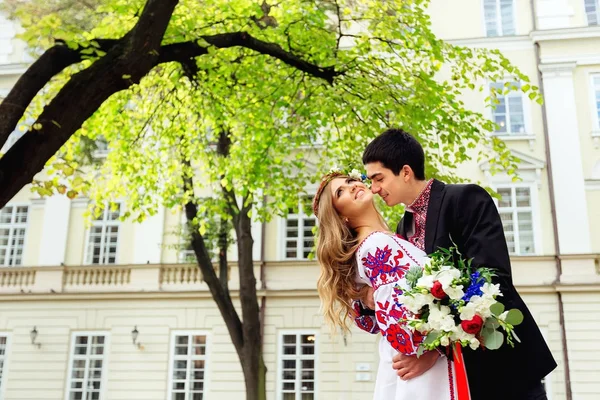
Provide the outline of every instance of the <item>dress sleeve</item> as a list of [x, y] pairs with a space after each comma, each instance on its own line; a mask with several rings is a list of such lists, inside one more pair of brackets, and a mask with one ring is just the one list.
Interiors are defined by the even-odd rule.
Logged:
[[376, 232], [367, 238], [363, 243], [358, 252], [358, 266], [370, 281], [374, 289], [375, 311], [376, 323], [380, 331], [394, 349], [403, 354], [410, 355], [416, 354], [417, 348], [424, 338], [417, 332], [413, 332], [398, 320], [408, 317], [408, 311], [398, 301], [398, 297], [402, 292], [403, 279], [406, 272], [413, 266], [422, 266], [418, 259], [422, 259], [421, 251], [409, 243], [381, 232]]
[[375, 319], [374, 312], [369, 311], [373, 311], [363, 307], [361, 300], [353, 300], [353, 307], [354, 315], [352, 316], [358, 328], [367, 332], [374, 334], [378, 333], [380, 329]]

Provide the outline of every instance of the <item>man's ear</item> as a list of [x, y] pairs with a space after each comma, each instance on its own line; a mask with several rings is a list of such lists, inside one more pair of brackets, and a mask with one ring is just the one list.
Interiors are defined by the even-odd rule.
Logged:
[[408, 165], [404, 165], [401, 170], [401, 175], [402, 179], [406, 182], [410, 179], [413, 174], [412, 168]]

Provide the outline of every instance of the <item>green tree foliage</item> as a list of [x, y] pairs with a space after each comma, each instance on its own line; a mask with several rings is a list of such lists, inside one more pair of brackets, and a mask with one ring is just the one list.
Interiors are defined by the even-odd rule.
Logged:
[[[0, 107], [0, 144], [4, 142], [20, 118], [36, 120], [22, 139], [0, 159], [0, 181], [16, 182], [2, 200], [4, 204], [46, 164], [51, 178], [33, 185], [42, 196], [58, 191], [72, 197], [85, 193], [99, 205], [124, 199], [127, 217], [140, 221], [163, 206], [185, 208], [198, 264], [224, 318], [241, 361], [249, 399], [264, 398], [265, 369], [262, 361], [259, 312], [252, 258], [251, 219], [267, 220], [275, 215], [285, 215], [309, 182], [333, 165], [359, 164], [363, 147], [387, 126], [401, 126], [418, 137], [428, 154], [427, 175], [457, 182], [456, 166], [472, 158], [492, 158], [494, 167], [514, 173], [515, 163], [503, 142], [490, 135], [495, 126], [481, 114], [465, 108], [460, 95], [509, 75], [524, 83], [529, 79], [496, 51], [455, 46], [438, 39], [431, 30], [426, 0], [369, 1], [365, 0], [289, 0], [272, 3], [246, 0], [170, 1], [114, 0], [88, 1], [85, 8], [60, 8], [68, 0], [13, 2], [9, 11], [25, 26], [23, 37], [39, 58], [37, 66], [45, 71], [46, 81], [33, 83], [30, 75], [21, 85], [38, 96], [11, 93]], [[228, 231], [234, 230], [239, 261], [242, 319], [233, 307], [224, 273], [215, 274], [205, 242], [206, 232], [218, 232], [224, 245]], [[17, 177], [6, 172], [10, 168], [22, 168], [18, 156], [29, 152], [40, 152], [39, 161]], [[99, 142], [107, 144], [109, 152], [100, 162], [93, 155]], [[537, 88], [525, 83], [519, 89], [537, 101]], [[56, 67], [52, 52], [59, 52], [63, 60]], [[222, 250], [221, 268], [227, 267]], [[488, 105], [495, 101], [493, 92]]]

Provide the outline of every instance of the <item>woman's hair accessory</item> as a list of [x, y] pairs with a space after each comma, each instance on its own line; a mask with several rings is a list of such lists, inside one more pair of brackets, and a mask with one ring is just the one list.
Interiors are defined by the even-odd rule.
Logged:
[[326, 186], [334, 179], [338, 177], [342, 177], [346, 176], [353, 179], [363, 182], [366, 180], [366, 176], [356, 169], [353, 169], [349, 172], [345, 172], [337, 168], [333, 168], [321, 178], [321, 181], [313, 200], [313, 211], [314, 215], [318, 218], [318, 209], [320, 198]]

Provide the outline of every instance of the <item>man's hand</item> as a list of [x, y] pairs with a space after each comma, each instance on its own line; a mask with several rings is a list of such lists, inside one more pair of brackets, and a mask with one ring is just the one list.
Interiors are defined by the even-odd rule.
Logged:
[[398, 376], [403, 380], [407, 380], [412, 379], [421, 375], [432, 368], [440, 355], [437, 351], [430, 351], [423, 354], [419, 358], [415, 355], [409, 356], [399, 353], [393, 357], [393, 367], [396, 371]]
[[360, 299], [363, 305], [372, 310], [376, 309], [375, 308], [374, 295], [374, 291], [372, 287], [368, 287], [364, 294], [363, 295]]

